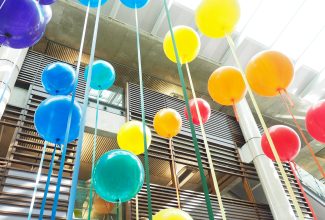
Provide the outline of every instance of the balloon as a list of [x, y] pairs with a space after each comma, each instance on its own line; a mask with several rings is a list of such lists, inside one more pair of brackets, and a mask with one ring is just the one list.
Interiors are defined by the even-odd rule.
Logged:
[[39, 0], [39, 4], [42, 5], [48, 5], [52, 4], [56, 2], [56, 0]]
[[[129, 121], [124, 124], [120, 129], [117, 135], [117, 140], [118, 144], [121, 149], [130, 151], [131, 152], [136, 155], [138, 155], [144, 153], [144, 141], [143, 134], [142, 123], [138, 121]], [[150, 129], [146, 126], [146, 132], [147, 146], [148, 148], [151, 142], [151, 133]]]
[[126, 6], [130, 8], [134, 8], [133, 9], [137, 8], [141, 8], [147, 5], [149, 1], [150, 0], [121, 0], [122, 3]]
[[4, 0], [0, 0], [0, 6], [2, 6], [0, 13], [0, 28], [1, 44], [13, 48], [18, 49], [30, 47], [37, 43], [41, 38], [45, 32], [46, 24], [44, 17], [39, 4], [35, 1], [27, 0], [20, 0], [18, 5], [16, 1]]
[[[71, 106], [71, 98], [64, 96], [54, 96], [45, 100], [40, 104], [36, 110], [34, 120], [36, 130], [41, 137], [45, 140], [52, 143], [59, 144], [64, 144], [64, 141], [69, 113]], [[81, 120], [81, 107], [76, 101], [72, 106], [72, 113], [71, 124], [69, 134], [68, 143], [74, 140], [78, 137]]]
[[242, 75], [239, 70], [233, 67], [228, 66], [224, 66], [219, 68], [212, 73], [208, 81], [208, 91], [213, 100], [219, 104], [228, 106], [236, 104], [244, 98], [246, 93], [246, 87]]
[[153, 216], [153, 220], [193, 220], [191, 216], [185, 212], [179, 209], [173, 208], [168, 208], [170, 209], [165, 209], [158, 212], [157, 214]]
[[294, 73], [294, 68], [292, 63], [289, 58], [280, 52], [268, 50], [269, 51], [263, 51], [254, 56], [249, 62], [246, 68], [246, 73], [247, 79], [252, 89], [258, 94], [262, 96], [274, 96], [279, 95], [280, 91], [285, 89], [289, 86], [293, 79]]
[[[90, 7], [95, 8], [99, 7], [98, 6], [98, 4], [99, 0], [79, 0], [80, 3], [85, 6], [88, 6], [89, 1], [90, 3]], [[103, 5], [109, 0], [101, 0], [101, 5]]]
[[239, 19], [240, 15], [240, 8], [237, 0], [203, 0], [197, 9], [195, 17], [196, 23], [200, 31], [205, 35], [212, 38], [220, 38], [232, 33]]
[[[107, 62], [102, 60], [98, 60], [93, 63], [92, 72], [92, 77], [90, 85], [90, 87], [96, 90], [104, 90], [109, 88], [114, 84], [115, 78], [115, 71], [113, 67], [110, 63]], [[87, 66], [85, 70], [85, 79], [87, 80], [89, 68], [89, 66]]]
[[[209, 103], [203, 99], [199, 98], [196, 99], [198, 105], [200, 114], [202, 118], [202, 122], [203, 124], [207, 122], [210, 117], [211, 113], [211, 109]], [[195, 104], [194, 99], [191, 99], [189, 103], [190, 107], [190, 111], [192, 116], [192, 120], [195, 125], [200, 125], [199, 118], [197, 113]], [[184, 111], [186, 119], [189, 120], [187, 112], [186, 107], [184, 107]]]
[[[200, 48], [200, 39], [198, 35], [192, 28], [185, 26], [177, 26], [173, 28], [173, 30], [175, 37], [177, 48], [182, 65], [183, 64], [188, 63], [194, 60], [198, 55]], [[165, 54], [171, 61], [176, 63], [177, 62], [174, 50], [171, 34], [169, 31], [164, 38], [163, 47]]]
[[311, 107], [309, 109], [307, 112], [305, 121], [307, 130], [312, 137], [320, 142], [325, 143], [325, 100], [322, 100], [317, 103]]
[[[292, 161], [298, 154], [300, 150], [301, 144], [299, 137], [295, 131], [291, 128], [286, 126], [280, 125], [276, 125], [269, 128], [269, 132], [281, 161], [284, 162]], [[262, 148], [266, 156], [270, 158], [271, 160], [275, 161], [275, 158], [265, 134], [262, 137], [261, 142]]]
[[153, 122], [154, 128], [158, 135], [165, 138], [171, 138], [175, 136], [180, 132], [182, 125], [182, 120], [180, 115], [176, 110], [169, 108], [165, 108], [156, 113], [155, 117]]
[[103, 215], [111, 213], [115, 205], [112, 203], [107, 202], [102, 199], [97, 195], [96, 195], [94, 199], [93, 205], [93, 209], [96, 214], [98, 214]]
[[45, 89], [49, 94], [54, 95], [67, 95], [71, 93], [73, 91], [75, 82], [76, 82], [76, 74], [74, 68], [73, 68], [69, 65], [65, 63], [60, 62], [56, 62], [51, 64], [47, 65], [43, 71], [41, 78], [42, 84]]
[[100, 197], [106, 201], [116, 203], [121, 202], [125, 202], [130, 200], [139, 192], [142, 187], [144, 180], [144, 169], [142, 164], [138, 157], [128, 151], [120, 150], [114, 150], [104, 153], [97, 162], [94, 169], [94, 175], [93, 179], [96, 192]]
[[42, 5], [40, 6], [45, 20], [45, 22], [47, 25], [50, 21], [52, 17], [52, 11], [51, 6], [47, 5]]

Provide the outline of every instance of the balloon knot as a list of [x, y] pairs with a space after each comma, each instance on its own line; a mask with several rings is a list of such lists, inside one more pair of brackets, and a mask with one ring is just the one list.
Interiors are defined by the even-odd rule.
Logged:
[[9, 33], [7, 31], [4, 35], [5, 37], [10, 38], [13, 36]]

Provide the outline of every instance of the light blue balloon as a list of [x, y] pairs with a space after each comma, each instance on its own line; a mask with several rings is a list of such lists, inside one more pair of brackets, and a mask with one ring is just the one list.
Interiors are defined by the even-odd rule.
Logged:
[[[41, 103], [35, 111], [34, 122], [36, 130], [41, 137], [45, 140], [52, 143], [57, 144], [63, 144], [66, 132], [67, 124], [69, 113], [71, 106], [71, 98], [67, 96], [53, 96], [41, 102]], [[81, 109], [80, 105], [76, 102], [72, 106], [72, 111], [71, 124], [68, 139], [68, 143], [74, 140], [78, 137], [81, 121]]]
[[126, 6], [130, 8], [136, 9], [137, 8], [141, 8], [147, 5], [149, 1], [150, 0], [121, 0], [122, 3]]
[[104, 153], [97, 162], [94, 169], [93, 181], [96, 192], [100, 197], [106, 201], [114, 203], [125, 202], [130, 200], [135, 197], [137, 193], [141, 190], [144, 180], [144, 169], [142, 164], [138, 157], [132, 153], [128, 151], [122, 150], [114, 150]]
[[[104, 90], [109, 88], [114, 84], [115, 80], [115, 71], [112, 65], [109, 63], [105, 61], [101, 60], [98, 60], [93, 63], [92, 72], [92, 76], [91, 80], [90, 85], [91, 88], [97, 90]], [[85, 70], [85, 81], [88, 78], [89, 66], [87, 66]]]
[[[90, 3], [90, 7], [95, 8], [99, 7], [98, 6], [98, 4], [99, 0], [79, 0], [80, 3], [85, 6], [88, 6], [89, 1]], [[103, 5], [109, 0], [101, 0], [101, 5]]]
[[69, 65], [65, 63], [60, 62], [56, 62], [48, 65], [44, 68], [41, 78], [42, 84], [45, 90], [51, 95], [68, 95], [73, 91], [75, 82], [76, 82], [76, 73], [74, 69]]

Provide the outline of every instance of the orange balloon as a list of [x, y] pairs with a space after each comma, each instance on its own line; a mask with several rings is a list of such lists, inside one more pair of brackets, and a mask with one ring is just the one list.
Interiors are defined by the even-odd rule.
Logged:
[[158, 135], [165, 138], [171, 138], [175, 136], [180, 132], [182, 125], [182, 119], [180, 115], [176, 110], [169, 108], [165, 108], [156, 113], [155, 117], [153, 122], [154, 128]]
[[277, 51], [267, 50], [269, 51], [263, 51], [254, 56], [249, 62], [246, 68], [246, 73], [247, 79], [253, 91], [262, 96], [274, 96], [279, 95], [281, 90], [286, 90], [292, 81], [294, 76], [294, 68], [293, 64], [289, 58], [285, 55]]
[[246, 93], [246, 88], [241, 72], [237, 69], [233, 67], [228, 66], [224, 66], [219, 68], [212, 73], [208, 81], [208, 91], [213, 100], [219, 104], [228, 106], [236, 104], [244, 98]]
[[97, 194], [94, 199], [93, 208], [94, 212], [96, 212], [98, 214], [107, 214], [111, 213], [112, 209], [113, 211], [114, 205], [115, 204], [107, 202], [99, 197]]

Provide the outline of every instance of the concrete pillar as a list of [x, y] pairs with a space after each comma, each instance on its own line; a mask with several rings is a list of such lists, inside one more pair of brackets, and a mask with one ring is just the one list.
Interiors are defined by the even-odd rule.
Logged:
[[279, 178], [279, 176], [272, 162], [263, 152], [260, 144], [261, 140], [261, 135], [255, 120], [247, 102], [246, 98], [237, 105], [240, 126], [244, 136], [246, 143], [241, 151], [241, 155], [245, 162], [250, 162], [247, 158], [251, 158], [250, 161], [253, 161], [256, 169], [263, 189], [267, 199], [274, 218], [276, 220], [296, 220], [293, 210], [289, 202], [289, 199], [286, 194]]
[[0, 120], [2, 116], [6, 106], [9, 100], [12, 90], [17, 79], [18, 74], [20, 70], [27, 53], [28, 49], [29, 48], [23, 49], [14, 49], [2, 46], [0, 48]]

